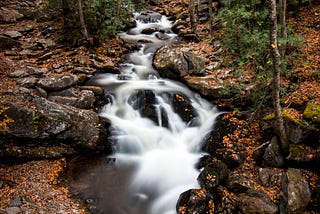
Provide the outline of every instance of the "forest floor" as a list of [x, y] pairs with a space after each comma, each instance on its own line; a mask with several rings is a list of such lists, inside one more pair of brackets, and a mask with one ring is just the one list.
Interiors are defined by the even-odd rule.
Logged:
[[[71, 198], [67, 188], [58, 185], [60, 180], [59, 176], [62, 172], [66, 164], [65, 158], [58, 160], [50, 160], [32, 161], [24, 163], [10, 165], [0, 164], [0, 213], [4, 213], [9, 204], [14, 202], [23, 204], [21, 207], [25, 213], [57, 213], [58, 210], [64, 213], [86, 213], [86, 209], [82, 206], [80, 202]], [[297, 18], [291, 18], [288, 23], [294, 28], [295, 32], [303, 37], [304, 43], [298, 56], [291, 62], [293, 65], [292, 73], [284, 75], [282, 79], [283, 86], [291, 90], [283, 98], [283, 105], [289, 108], [292, 104], [299, 103], [304, 103], [312, 99], [315, 103], [320, 104], [320, 21], [320, 4], [317, 0], [312, 5], [301, 8]], [[231, 146], [240, 145], [247, 150], [248, 156], [242, 167], [252, 172], [252, 176], [257, 175], [252, 156], [253, 148], [261, 144], [262, 132], [259, 122], [259, 116], [256, 116], [249, 120], [236, 117], [236, 112], [231, 112], [225, 116], [233, 119], [232, 122], [237, 124], [237, 129], [224, 138], [224, 143], [229, 144]], [[200, 25], [198, 29], [203, 29], [202, 41], [198, 43], [191, 43], [194, 48], [200, 50], [210, 46], [210, 39], [206, 37], [207, 25]], [[0, 35], [6, 28], [17, 29], [27, 24], [32, 24], [35, 28], [40, 27], [44, 24], [32, 21], [28, 21], [28, 23], [2, 24], [0, 28]], [[116, 62], [121, 61], [121, 41], [114, 38], [111, 46], [120, 51], [113, 57], [108, 58], [111, 67]], [[280, 184], [276, 184], [272, 189], [264, 190], [274, 201], [279, 201]], [[10, 79], [2, 79], [1, 87], [0, 91], [12, 90], [17, 84]], [[318, 176], [310, 172], [305, 172], [306, 177], [313, 188], [320, 183]], [[179, 1], [173, 1], [165, 0], [160, 10], [169, 10], [174, 7]], [[110, 43], [104, 43], [97, 51], [103, 55], [104, 51], [110, 49]], [[297, 117], [302, 117], [302, 112], [296, 110]], [[9, 72], [11, 68], [9, 67], [1, 69]], [[291, 81], [294, 75], [299, 81]], [[0, 55], [0, 58], [4, 57], [3, 51]], [[0, 61], [0, 66], [4, 65]], [[52, 63], [61, 63], [58, 61]], [[106, 60], [109, 56], [105, 56]], [[59, 56], [55, 59], [59, 60]]]

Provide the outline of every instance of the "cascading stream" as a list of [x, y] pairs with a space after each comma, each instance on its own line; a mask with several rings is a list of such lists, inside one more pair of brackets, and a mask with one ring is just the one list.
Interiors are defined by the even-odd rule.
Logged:
[[[114, 191], [125, 191], [116, 204], [110, 203], [104, 205], [108, 213], [140, 213], [153, 214], [176, 213], [176, 203], [181, 193], [192, 188], [198, 188], [197, 179], [199, 172], [194, 166], [201, 156], [201, 142], [203, 138], [211, 129], [218, 113], [212, 105], [181, 84], [167, 79], [161, 79], [152, 66], [152, 58], [156, 49], [163, 45], [176, 42], [176, 35], [170, 31], [171, 24], [165, 16], [147, 23], [138, 19], [140, 15], [136, 13], [137, 26], [127, 32], [118, 34], [126, 41], [136, 41], [142, 46], [139, 50], [129, 55], [127, 61], [121, 65], [121, 74], [100, 74], [95, 80], [97, 84], [106, 88], [106, 93], [110, 101], [103, 109], [100, 114], [111, 121], [113, 129], [112, 138], [115, 142], [114, 155], [116, 168], [113, 173], [119, 176], [129, 176], [128, 180], [124, 181], [121, 188]], [[189, 121], [185, 121], [172, 105], [172, 98], [176, 95], [185, 96], [191, 104], [196, 116]], [[144, 108], [145, 104], [154, 107], [154, 116], [145, 116]], [[119, 194], [114, 192], [110, 185], [105, 194], [111, 197]], [[141, 33], [146, 29], [156, 29], [155, 33], [147, 34]], [[160, 33], [165, 40], [158, 39]], [[141, 99], [141, 95], [146, 96]], [[112, 184], [104, 184], [107, 186]]]

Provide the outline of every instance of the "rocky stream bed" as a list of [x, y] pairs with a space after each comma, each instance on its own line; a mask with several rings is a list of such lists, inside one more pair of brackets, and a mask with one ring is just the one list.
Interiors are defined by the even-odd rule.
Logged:
[[[90, 169], [104, 161], [112, 168], [113, 160], [105, 157], [112, 152], [113, 145], [110, 139], [110, 121], [97, 113], [108, 102], [103, 87], [87, 84], [91, 77], [98, 73], [119, 73], [118, 64], [123, 61], [127, 53], [137, 49], [137, 44], [125, 42], [118, 38], [110, 40], [94, 50], [85, 45], [65, 46], [59, 34], [59, 27], [46, 19], [39, 9], [38, 1], [9, 1], [0, 3], [0, 179], [0, 213], [12, 214], [19, 213], [97, 213], [96, 195], [84, 194], [90, 190], [90, 186], [80, 186], [86, 183], [79, 179], [79, 171], [84, 171], [95, 183], [99, 178]], [[319, 213], [320, 194], [319, 171], [319, 125], [307, 126], [301, 122], [301, 118], [287, 108], [285, 118], [286, 127], [290, 142], [290, 154], [284, 154], [279, 147], [273, 125], [271, 110], [249, 110], [244, 107], [250, 103], [248, 97], [255, 84], [249, 81], [251, 73], [243, 77], [249, 80], [245, 81], [234, 76], [231, 69], [222, 67], [222, 54], [223, 50], [218, 41], [213, 44], [194, 41], [193, 35], [179, 31], [185, 23], [183, 18], [178, 19], [174, 13], [160, 3], [154, 2], [155, 6], [149, 9], [156, 10], [174, 20], [173, 28], [180, 37], [178, 44], [162, 46], [156, 52], [153, 58], [153, 67], [159, 71], [160, 76], [180, 81], [225, 112], [218, 119], [212, 131], [205, 137], [202, 150], [207, 153], [197, 163], [199, 189], [186, 190], [179, 198], [176, 209], [178, 213]], [[172, 102], [175, 108], [186, 121], [193, 119], [191, 103], [185, 96], [174, 96]], [[228, 87], [228, 81], [242, 82], [241, 91], [234, 91]], [[142, 110], [147, 118], [155, 112], [152, 105], [145, 105]], [[145, 93], [140, 94], [146, 103], [152, 103], [152, 95]], [[227, 111], [236, 106], [243, 111]], [[167, 39], [164, 35], [159, 33], [158, 38]], [[153, 28], [144, 33], [154, 33]], [[144, 19], [151, 19], [147, 12]]]

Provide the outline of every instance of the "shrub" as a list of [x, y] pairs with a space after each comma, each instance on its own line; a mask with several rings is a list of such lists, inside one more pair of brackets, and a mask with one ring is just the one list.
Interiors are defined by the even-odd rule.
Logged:
[[[132, 16], [133, 12], [136, 10], [140, 10], [144, 5], [144, 0], [87, 0], [83, 2], [83, 9], [84, 17], [89, 35], [93, 36], [93, 35], [105, 38], [114, 36], [116, 33], [125, 27], [127, 19]], [[81, 32], [78, 9], [78, 0], [49, 0], [46, 10], [51, 12], [51, 16], [54, 21], [58, 22], [62, 22], [64, 25], [66, 35], [76, 40], [81, 36]]]

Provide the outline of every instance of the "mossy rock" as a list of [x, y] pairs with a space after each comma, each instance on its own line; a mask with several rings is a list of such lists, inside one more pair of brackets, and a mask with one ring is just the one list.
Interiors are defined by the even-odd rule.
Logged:
[[[304, 126], [305, 124], [305, 122], [299, 118], [295, 117], [296, 116], [292, 113], [296, 111], [297, 110], [290, 108], [283, 108], [282, 110], [282, 114], [283, 118], [289, 121], [291, 121], [295, 124], [299, 126]], [[267, 122], [275, 119], [275, 115], [274, 113], [270, 113], [262, 118], [262, 120]]]
[[309, 163], [312, 161], [316, 161], [319, 157], [320, 152], [316, 150], [311, 147], [304, 144], [290, 144], [289, 150], [290, 154], [289, 158], [287, 159], [292, 160], [301, 163]]
[[320, 105], [313, 103], [309, 102], [306, 107], [303, 113], [303, 117], [306, 119], [311, 120], [313, 122], [320, 123]]

